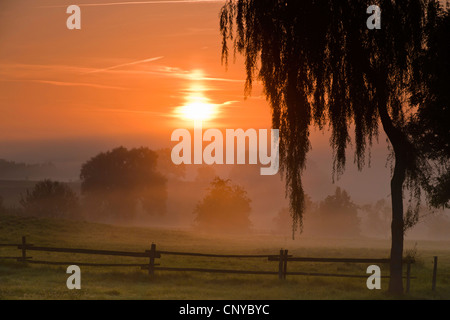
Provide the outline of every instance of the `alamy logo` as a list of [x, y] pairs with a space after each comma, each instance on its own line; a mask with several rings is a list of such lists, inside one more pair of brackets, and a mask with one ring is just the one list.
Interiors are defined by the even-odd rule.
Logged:
[[67, 18], [66, 23], [67, 28], [70, 30], [77, 29], [81, 29], [81, 11], [79, 6], [75, 5], [69, 5], [71, 6], [67, 7], [66, 13], [71, 15]]
[[76, 289], [81, 289], [81, 271], [78, 265], [72, 265], [68, 267], [66, 272], [67, 274], [71, 274], [68, 278], [66, 282], [66, 284], [67, 288], [71, 290]]
[[[246, 164], [247, 152], [248, 150], [248, 164], [261, 164], [267, 166], [260, 169], [260, 175], [273, 175], [277, 174], [279, 167], [279, 129], [271, 129], [269, 138], [267, 129], [249, 129], [245, 131], [242, 129], [225, 129], [225, 140], [222, 132], [217, 129], [208, 129], [203, 133], [202, 122], [198, 120], [194, 122], [194, 136], [192, 141], [191, 133], [186, 129], [177, 129], [172, 133], [171, 140], [180, 142], [173, 147], [171, 155], [172, 162], [177, 165], [184, 164], [205, 164], [209, 165], [218, 164]], [[203, 147], [203, 142], [208, 142], [207, 146]], [[226, 145], [224, 154], [224, 141]]]
[[375, 265], [370, 265], [367, 269], [366, 273], [371, 274], [368, 278], [366, 282], [367, 288], [370, 290], [377, 289], [377, 290], [381, 289], [381, 270], [379, 266]]
[[366, 24], [368, 29], [371, 30], [377, 29], [381, 29], [381, 10], [379, 6], [375, 5], [372, 5], [367, 8], [367, 14], [371, 14], [371, 15], [367, 20]]

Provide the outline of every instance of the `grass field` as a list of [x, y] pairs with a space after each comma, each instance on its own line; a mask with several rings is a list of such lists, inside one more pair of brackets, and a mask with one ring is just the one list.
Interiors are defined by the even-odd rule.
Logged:
[[[145, 271], [138, 268], [81, 267], [81, 290], [68, 290], [66, 286], [66, 267], [57, 266], [27, 265], [9, 260], [0, 260], [0, 299], [239, 299], [268, 299], [272, 300], [319, 299], [450, 299], [450, 242], [417, 241], [405, 242], [405, 251], [413, 251], [417, 261], [412, 267], [412, 273], [417, 279], [411, 280], [411, 293], [402, 297], [390, 296], [387, 292], [388, 281], [383, 278], [381, 290], [367, 290], [365, 278], [347, 278], [300, 276], [288, 276], [286, 280], [278, 280], [277, 275], [240, 275], [181, 272], [159, 272], [151, 279]], [[157, 244], [157, 250], [226, 254], [277, 254], [281, 248], [288, 249], [290, 254], [297, 256], [361, 258], [388, 258], [390, 245], [388, 241], [365, 239], [352, 240], [336, 239], [312, 239], [299, 237], [295, 240], [279, 236], [259, 234], [251, 234], [244, 236], [226, 236], [199, 234], [184, 230], [171, 230], [112, 226], [85, 222], [5, 216], [0, 215], [0, 243], [19, 243], [23, 234], [27, 237], [27, 242], [42, 246], [134, 251], [149, 250], [152, 242]], [[278, 271], [277, 262], [270, 262], [265, 259], [248, 259], [181, 257], [163, 255], [157, 262], [163, 266]], [[40, 260], [118, 263], [136, 262], [147, 263], [146, 259], [28, 251], [28, 255]], [[368, 265], [363, 264], [290, 262], [287, 271], [301, 271], [364, 274]], [[432, 256], [439, 256], [437, 287], [435, 292], [431, 292]], [[20, 251], [16, 248], [0, 247], [0, 256], [20, 256]], [[388, 275], [387, 266], [381, 266], [383, 275]]]

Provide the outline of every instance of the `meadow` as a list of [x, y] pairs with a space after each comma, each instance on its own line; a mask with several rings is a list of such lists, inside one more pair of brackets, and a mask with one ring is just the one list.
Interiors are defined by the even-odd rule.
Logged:
[[[368, 300], [391, 299], [450, 299], [450, 242], [407, 240], [405, 244], [405, 253], [415, 257], [416, 261], [412, 268], [411, 292], [402, 296], [392, 296], [387, 292], [388, 280], [382, 279], [381, 290], [367, 290], [365, 278], [347, 278], [304, 276], [287, 276], [287, 280], [279, 280], [277, 275], [247, 275], [157, 271], [151, 278], [147, 271], [134, 267], [123, 268], [99, 267], [81, 267], [81, 290], [68, 290], [66, 286], [66, 267], [29, 264], [8, 260], [0, 260], [0, 299], [166, 299], [174, 300], [223, 299], [293, 300], [302, 299], [332, 300], [337, 299], [364, 299]], [[288, 237], [271, 234], [252, 233], [245, 235], [213, 235], [194, 232], [190, 230], [116, 226], [79, 221], [0, 215], [0, 243], [19, 243], [23, 235], [27, 237], [27, 242], [41, 246], [131, 251], [149, 250], [151, 243], [155, 243], [158, 250], [223, 254], [277, 254], [281, 248], [289, 250], [289, 254], [297, 256], [340, 258], [388, 258], [390, 243], [386, 240], [364, 239], [318, 239], [299, 237], [294, 240]], [[265, 259], [188, 257], [163, 255], [157, 262], [162, 267], [189, 267], [277, 271], [278, 265]], [[29, 251], [28, 255], [37, 260], [115, 263], [147, 263], [147, 259]], [[289, 262], [288, 271], [326, 272], [364, 275], [368, 264]], [[439, 256], [436, 292], [431, 290], [433, 256]], [[0, 247], [0, 256], [20, 256], [20, 250], [14, 247]], [[382, 275], [388, 275], [388, 267], [381, 265]]]

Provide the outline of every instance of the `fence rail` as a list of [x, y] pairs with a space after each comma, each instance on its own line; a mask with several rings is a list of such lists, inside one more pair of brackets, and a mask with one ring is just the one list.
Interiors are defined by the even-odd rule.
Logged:
[[150, 257], [150, 252], [128, 252], [122, 251], [100, 250], [87, 249], [67, 248], [45, 247], [37, 247], [28, 244], [24, 246], [22, 245], [16, 246], [20, 249], [24, 249], [28, 251], [56, 252], [63, 253], [75, 253], [84, 254], [103, 255], [114, 256], [135, 257]]
[[[329, 262], [334, 263], [338, 262], [347, 263], [379, 263], [381, 264], [390, 263], [390, 259], [368, 259], [362, 258], [364, 259], [358, 258], [323, 258], [301, 257], [289, 257], [288, 256], [287, 261], [308, 262]], [[269, 258], [269, 260], [274, 261], [279, 261], [279, 256], [274, 256]], [[407, 262], [406, 258], [403, 262]]]
[[[288, 254], [288, 250], [280, 250], [278, 254], [269, 255], [267, 254], [249, 255], [241, 254], [213, 254], [156, 250], [156, 244], [151, 244], [151, 249], [141, 252], [103, 250], [75, 248], [67, 248], [36, 246], [26, 242], [26, 237], [23, 235], [21, 244], [0, 244], [0, 247], [15, 247], [21, 251], [22, 257], [14, 257], [10, 256], [0, 257], [0, 260], [9, 259], [31, 264], [54, 265], [73, 265], [95, 267], [138, 267], [144, 270], [148, 270], [149, 275], [153, 275], [155, 271], [180, 272], [218, 273], [233, 274], [276, 275], [281, 279], [286, 279], [286, 275], [293, 276], [309, 276], [332, 277], [357, 278], [367, 278], [368, 274], [346, 274], [340, 273], [306, 272], [288, 271], [287, 267], [288, 263], [301, 262], [332, 263], [358, 263], [389, 264], [391, 259], [355, 258], [328, 258], [306, 257], [295, 257]], [[160, 259], [164, 255], [214, 258], [251, 259], [266, 259], [271, 262], [278, 262], [278, 266], [277, 270], [242, 270], [224, 269], [181, 267], [160, 266], [160, 263], [155, 263], [155, 259]], [[35, 260], [31, 257], [26, 255], [28, 251], [83, 254], [96, 255], [117, 256], [139, 258], [148, 258], [148, 263], [100, 263], [65, 261], [53, 261]], [[407, 266], [406, 277], [406, 291], [408, 292], [410, 288], [410, 280], [416, 278], [411, 276], [411, 265], [415, 261], [412, 259], [405, 259], [404, 262]], [[381, 278], [389, 278], [389, 276], [381, 276]]]
[[158, 251], [158, 253], [168, 255], [190, 256], [204, 257], [223, 258], [267, 258], [267, 259], [279, 257], [278, 255], [241, 255], [237, 254], [235, 255], [215, 254], [196, 253], [180, 252], [162, 251]]

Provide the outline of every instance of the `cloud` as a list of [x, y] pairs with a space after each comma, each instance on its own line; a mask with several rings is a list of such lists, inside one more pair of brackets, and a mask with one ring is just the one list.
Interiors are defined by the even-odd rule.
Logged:
[[51, 73], [58, 73], [56, 74], [66, 73], [79, 74], [86, 73], [93, 70], [92, 68], [75, 66], [69, 65], [45, 64], [35, 64], [13, 63], [4, 63], [0, 65], [0, 74], [13, 75], [19, 77], [23, 76], [24, 77], [28, 76], [34, 72], [42, 74], [42, 72]]
[[[212, 83], [244, 83], [243, 79], [235, 79], [216, 77], [207, 74], [200, 70], [188, 70], [177, 67], [151, 63], [163, 59], [163, 55], [139, 60], [120, 60], [110, 63], [114, 65], [107, 67], [84, 66], [55, 64], [38, 64], [6, 63], [0, 64], [0, 81], [21, 82], [31, 82], [57, 86], [65, 86], [95, 88], [100, 89], [133, 90], [126, 85], [134, 79], [157, 79], [161, 78], [178, 79], [195, 86], [193, 88], [188, 87], [177, 91], [185, 95], [187, 91], [197, 91], [201, 89], [204, 91], [213, 91], [221, 90], [212, 85]], [[105, 60], [99, 60], [98, 64], [105, 64]], [[116, 81], [110, 85], [111, 80]], [[119, 83], [124, 86], [116, 85]], [[132, 89], [138, 89], [137, 86]]]
[[[236, 79], [216, 77], [201, 74], [200, 76], [196, 70], [186, 70], [176, 67], [161, 65], [143, 66], [137, 69], [126, 69], [116, 70], [120, 67], [141, 64], [147, 60], [137, 61], [138, 62], [127, 63], [103, 69], [95, 69], [88, 71], [84, 72], [84, 74], [90, 74], [98, 72], [127, 75], [152, 75], [164, 77], [169, 77], [187, 80], [209, 81], [214, 82], [220, 82], [243, 83], [246, 81], [242, 79]], [[153, 61], [160, 60], [155, 57]]]
[[122, 113], [129, 113], [136, 114], [149, 115], [165, 117], [170, 117], [172, 116], [168, 113], [143, 110], [125, 109], [121, 108], [117, 109], [109, 108], [99, 108], [95, 109], [89, 108], [90, 111], [94, 110], [102, 112]]
[[96, 88], [103, 89], [127, 90], [128, 90], [128, 88], [115, 86], [111, 86], [98, 84], [89, 83], [75, 82], [64, 82], [60, 81], [42, 80], [28, 80], [28, 81], [40, 83], [53, 85], [60, 86], [79, 86]]
[[[91, 74], [101, 73], [106, 74], [146, 76], [154, 75], [155, 76], [176, 78], [186, 80], [195, 80], [217, 82], [245, 83], [245, 80], [239, 79], [223, 78], [206, 75], [195, 70], [185, 70], [180, 68], [163, 65], [154, 65], [148, 66], [143, 64], [149, 62], [157, 61], [163, 58], [163, 56], [159, 56], [146, 59], [118, 64], [105, 68], [77, 66], [49, 64], [48, 65], [36, 64], [9, 63], [5, 64], [0, 64], [0, 74], [18, 79], [23, 78], [30, 78], [41, 77], [44, 72], [48, 76], [53, 78], [70, 75], [82, 75], [87, 76]], [[136, 68], [122, 68], [134, 66]]]

